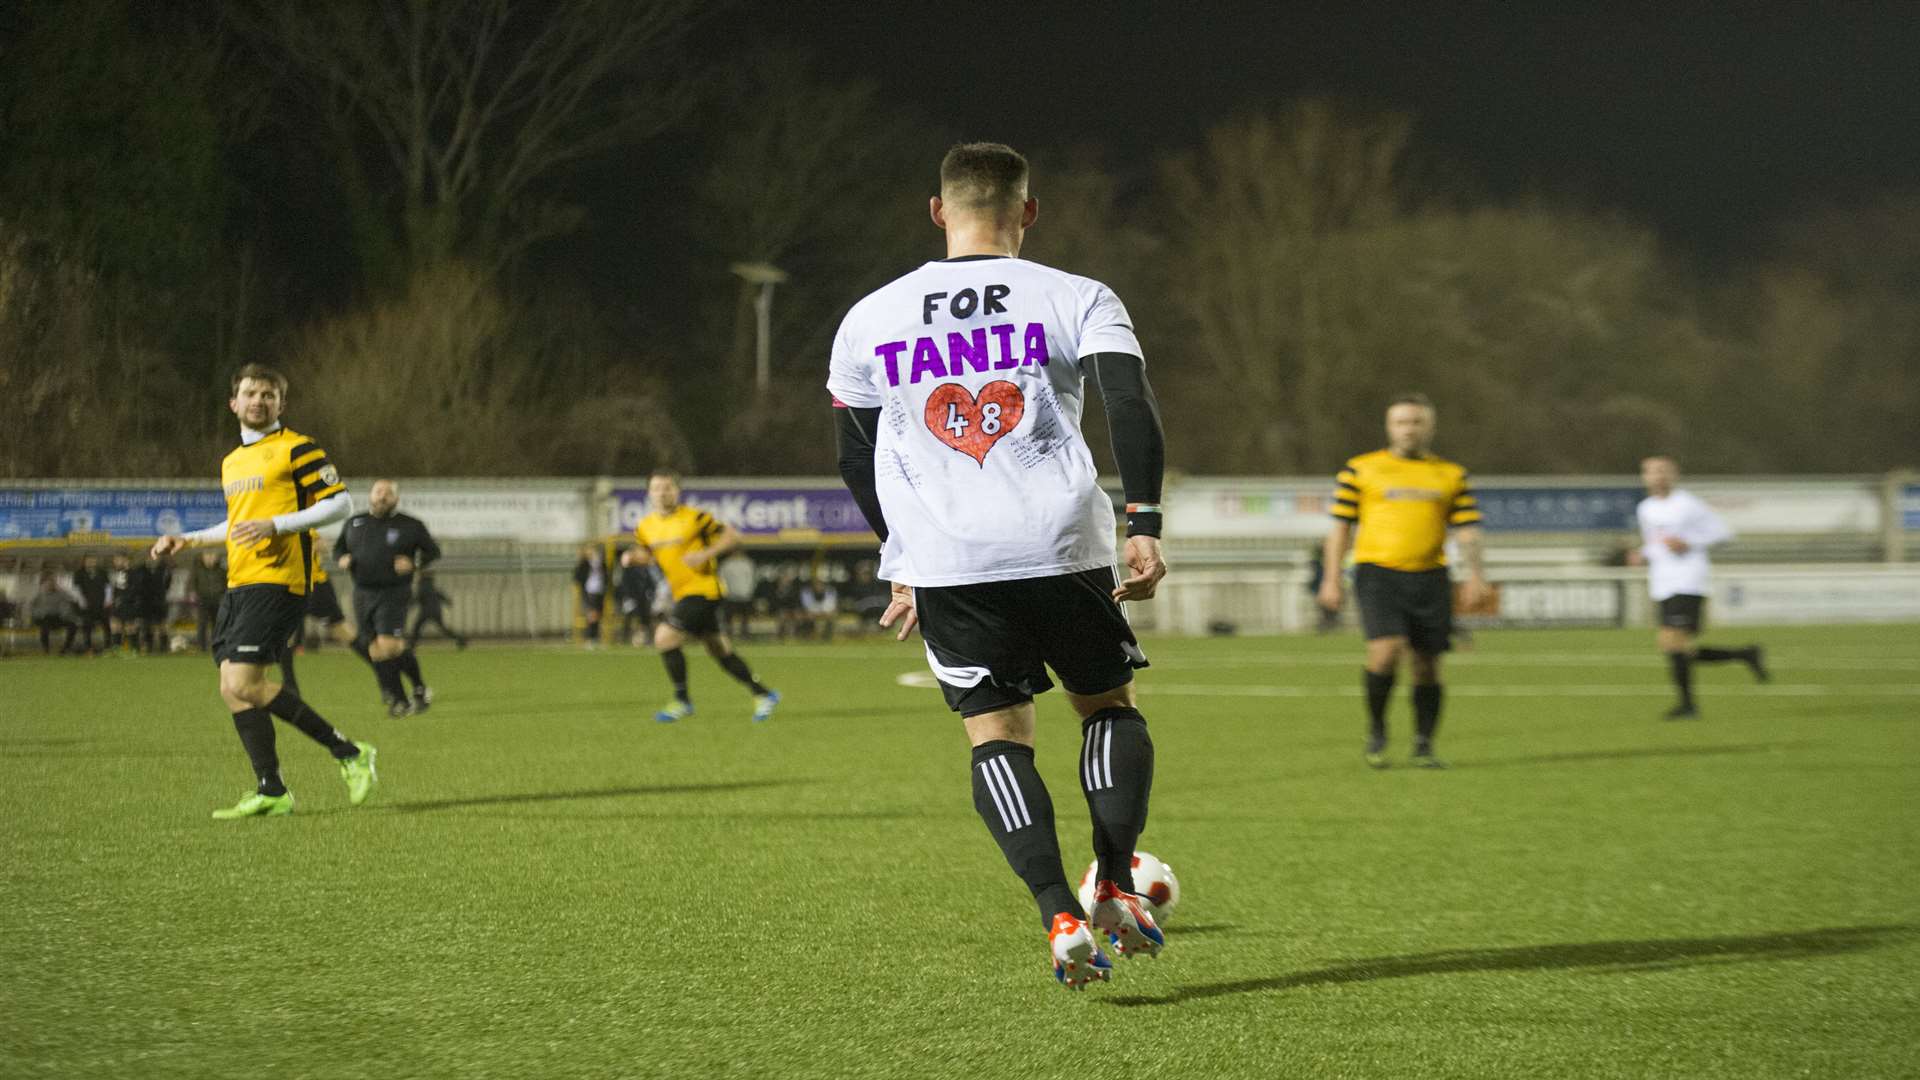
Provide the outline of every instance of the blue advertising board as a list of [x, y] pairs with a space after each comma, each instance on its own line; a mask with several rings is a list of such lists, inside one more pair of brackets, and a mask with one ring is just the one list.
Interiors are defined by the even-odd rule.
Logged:
[[0, 543], [64, 543], [149, 539], [165, 534], [188, 531], [214, 525], [227, 517], [224, 495], [219, 489], [38, 489], [0, 488]]
[[1920, 530], [1920, 484], [1903, 485], [1900, 509], [1904, 530]]
[[[741, 534], [744, 539], [765, 542], [878, 542], [849, 492], [843, 488], [729, 488], [689, 487], [682, 490], [681, 502], [706, 511]], [[615, 533], [629, 533], [648, 510], [648, 495], [644, 488], [613, 490], [614, 519], [610, 526]]]
[[1475, 494], [1483, 514], [1485, 528], [1491, 531], [1535, 532], [1611, 531], [1636, 529], [1635, 508], [1645, 492], [1635, 487], [1548, 487], [1506, 488], [1475, 488]]

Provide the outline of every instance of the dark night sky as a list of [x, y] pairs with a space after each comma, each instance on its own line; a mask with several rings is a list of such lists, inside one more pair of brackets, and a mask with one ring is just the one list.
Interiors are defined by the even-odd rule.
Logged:
[[1920, 187], [1920, 3], [1505, 5], [1434, 3], [1117, 4], [911, 3], [790, 0], [745, 6], [721, 18], [722, 40], [793, 41], [814, 48], [832, 74], [866, 77], [963, 137], [1000, 139], [1033, 151], [1092, 143], [1111, 149], [1110, 162], [1148, 161], [1165, 149], [1194, 147], [1207, 126], [1221, 119], [1304, 94], [1323, 94], [1414, 113], [1416, 147], [1497, 196], [1537, 192], [1624, 211], [1654, 224], [1673, 241], [1702, 252], [1737, 251], [1764, 241], [1768, 222], [1796, 210], [1884, 189]]

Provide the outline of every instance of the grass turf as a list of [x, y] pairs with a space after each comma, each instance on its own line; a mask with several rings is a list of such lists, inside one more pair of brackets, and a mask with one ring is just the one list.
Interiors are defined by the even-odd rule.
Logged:
[[[422, 654], [440, 701], [422, 718], [386, 720], [368, 672], [342, 650], [301, 659], [309, 699], [344, 731], [380, 746], [381, 788], [355, 810], [324, 752], [282, 724], [281, 757], [299, 806], [291, 818], [216, 824], [206, 817], [251, 785], [205, 660], [9, 660], [0, 665], [0, 799], [8, 845], [0, 876], [0, 1077], [1069, 1076], [1148, 1070], [1179, 1076], [1639, 1077], [1914, 1076], [1920, 1056], [1920, 627], [1716, 632], [1771, 645], [1775, 683], [1757, 687], [1737, 665], [1701, 669], [1702, 721], [1664, 724], [1665, 674], [1644, 633], [1489, 632], [1451, 664], [1442, 772], [1362, 767], [1357, 639], [1153, 640], [1140, 687], [1159, 753], [1151, 826], [1141, 843], [1177, 868], [1186, 893], [1159, 961], [1118, 962], [1114, 982], [1074, 996], [1049, 978], [1036, 914], [972, 812], [963, 737], [933, 690], [896, 681], [925, 672], [917, 648], [878, 640], [831, 646], [746, 644], [742, 652], [787, 699], [772, 723], [750, 725], [748, 696], [698, 653], [690, 656], [699, 713], [674, 727], [650, 721], [666, 684], [651, 653], [525, 648]], [[1073, 721], [1057, 693], [1041, 700], [1040, 762], [1056, 803], [1070, 878], [1089, 858]], [[1405, 689], [1394, 704], [1395, 766], [1406, 751]]]

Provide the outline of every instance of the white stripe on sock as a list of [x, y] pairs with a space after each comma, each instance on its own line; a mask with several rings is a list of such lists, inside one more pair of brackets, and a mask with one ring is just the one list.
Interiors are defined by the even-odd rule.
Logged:
[[1017, 806], [1016, 816], [1019, 820], [1019, 827], [1025, 827], [1033, 824], [1031, 816], [1005, 755], [994, 758], [993, 762], [1003, 775], [1005, 784]]
[[1003, 829], [1007, 832], [1013, 832], [1015, 827], [1008, 813], [1007, 806], [996, 786], [996, 778], [990, 768], [990, 762], [982, 762], [977, 767], [981, 772], [987, 784], [991, 797], [1003, 823]]
[[1112, 720], [1104, 721], [1102, 757], [1102, 764], [1104, 775], [1103, 788], [1110, 788], [1114, 786], [1111, 762], [1111, 748], [1114, 724]]
[[1092, 772], [1092, 748], [1097, 728], [1097, 724], [1087, 728], [1083, 737], [1082, 766], [1082, 776], [1083, 790], [1095, 790], [1095, 785]]

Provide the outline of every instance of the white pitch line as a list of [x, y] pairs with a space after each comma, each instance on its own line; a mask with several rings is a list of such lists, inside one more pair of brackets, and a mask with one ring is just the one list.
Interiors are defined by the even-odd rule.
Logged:
[[[1618, 697], [1671, 696], [1672, 688], [1666, 685], [1624, 686], [1615, 684], [1551, 685], [1462, 685], [1449, 682], [1446, 693], [1451, 697]], [[1137, 688], [1142, 695], [1298, 698], [1337, 697], [1359, 697], [1363, 691], [1359, 687], [1242, 685], [1166, 684], [1142, 679]], [[1709, 686], [1701, 691], [1709, 696], [1798, 697], [1907, 697], [1920, 696], [1920, 685], [1833, 686], [1816, 684], [1772, 684], [1755, 686]]]
[[[1533, 653], [1509, 655], [1458, 650], [1447, 654], [1447, 666], [1498, 667], [1613, 667], [1633, 664], [1662, 665], [1662, 656], [1652, 650], [1642, 653]], [[1293, 656], [1280, 653], [1265, 657], [1183, 657], [1155, 663], [1164, 669], [1205, 668], [1232, 669], [1301, 666], [1351, 667], [1358, 663], [1358, 655], [1311, 655]], [[1859, 657], [1820, 659], [1769, 651], [1766, 658], [1770, 668], [1807, 671], [1814, 670], [1920, 670], [1920, 660], [1908, 657], [1877, 659]]]

